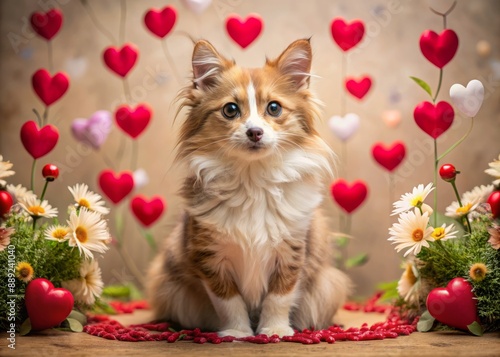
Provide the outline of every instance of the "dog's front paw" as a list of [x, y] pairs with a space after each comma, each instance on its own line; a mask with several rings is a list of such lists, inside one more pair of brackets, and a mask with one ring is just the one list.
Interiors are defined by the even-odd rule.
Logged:
[[238, 338], [248, 337], [249, 336], [253, 336], [253, 330], [250, 328], [241, 328], [237, 329], [226, 329], [218, 332], [219, 337], [232, 336]]
[[284, 336], [292, 336], [294, 335], [294, 331], [290, 326], [286, 325], [279, 325], [275, 326], [272, 326], [260, 328], [258, 332], [260, 334], [265, 334], [269, 336], [276, 335], [278, 335], [280, 338]]

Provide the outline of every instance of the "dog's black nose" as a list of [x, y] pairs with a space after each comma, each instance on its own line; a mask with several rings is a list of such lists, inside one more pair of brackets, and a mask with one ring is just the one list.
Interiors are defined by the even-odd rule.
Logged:
[[262, 138], [264, 133], [263, 129], [262, 129], [258, 127], [254, 127], [247, 130], [246, 134], [251, 141], [256, 142], [260, 141]]

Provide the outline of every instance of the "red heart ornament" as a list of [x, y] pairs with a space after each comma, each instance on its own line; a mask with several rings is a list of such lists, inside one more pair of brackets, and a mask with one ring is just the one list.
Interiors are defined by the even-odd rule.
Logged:
[[490, 205], [492, 214], [494, 218], [500, 218], [500, 191], [495, 191], [490, 194], [490, 195], [487, 201], [488, 204]]
[[242, 19], [236, 15], [230, 15], [226, 20], [226, 29], [229, 36], [239, 45], [244, 49], [252, 43], [260, 34], [262, 30], [263, 26], [263, 21], [258, 14], [250, 14], [246, 19]]
[[361, 99], [367, 94], [370, 89], [372, 84], [372, 79], [368, 76], [364, 76], [363, 78], [357, 79], [349, 77], [350, 78], [346, 78], [345, 85], [346, 88], [350, 94], [359, 99]]
[[344, 180], [340, 179], [332, 183], [331, 189], [331, 193], [334, 199], [339, 205], [342, 208], [348, 213], [352, 212], [356, 209], [363, 203], [366, 198], [368, 191], [367, 185], [361, 180], [357, 180], [351, 185]]
[[385, 168], [390, 172], [400, 165], [404, 158], [405, 158], [406, 150], [404, 143], [399, 141], [395, 141], [391, 146], [387, 148], [381, 143], [376, 143], [372, 148], [372, 154], [374, 158], [379, 164]]
[[150, 122], [152, 111], [146, 104], [139, 104], [133, 109], [127, 105], [123, 105], [118, 108], [115, 113], [115, 119], [118, 126], [126, 133], [134, 139], [142, 133]]
[[107, 47], [103, 53], [103, 58], [105, 63], [107, 67], [121, 77], [125, 77], [135, 64], [137, 60], [138, 56], [138, 51], [136, 47], [130, 43], [126, 43], [122, 48], [112, 47], [114, 46]]
[[53, 77], [50, 74], [46, 69], [40, 69], [34, 73], [32, 77], [32, 85], [35, 92], [42, 101], [48, 106], [52, 104], [62, 97], [68, 89], [69, 85], [69, 81], [68, 77], [65, 73], [61, 72], [56, 73]]
[[435, 139], [444, 133], [452, 125], [454, 118], [454, 111], [451, 105], [444, 101], [439, 102], [435, 105], [429, 102], [425, 101], [416, 106], [414, 110], [414, 119], [418, 126], [426, 133]]
[[364, 35], [365, 30], [364, 23], [360, 20], [354, 20], [347, 24], [343, 18], [338, 17], [333, 19], [330, 27], [332, 36], [334, 40], [337, 44], [343, 51], [347, 51], [357, 45], [362, 39]]
[[160, 38], [164, 38], [172, 29], [176, 23], [177, 15], [176, 9], [172, 6], [167, 6], [161, 10], [155, 9], [149, 9], [146, 13], [144, 17], [144, 22], [149, 31]]
[[62, 12], [58, 9], [52, 9], [45, 13], [41, 12], [36, 12], [32, 14], [30, 20], [32, 27], [37, 34], [47, 40], [51, 40], [59, 31], [62, 25], [63, 19]]
[[74, 304], [74, 299], [72, 295], [68, 290], [61, 288], [54, 288], [53, 284], [48, 280], [43, 278], [36, 278], [30, 282], [26, 288], [25, 295], [25, 303], [30, 320], [32, 330], [43, 330], [57, 326], [66, 319], [71, 312]]
[[420, 38], [420, 48], [422, 53], [426, 59], [439, 68], [443, 68], [454, 56], [458, 48], [459, 41], [458, 37], [454, 31], [450, 29], [445, 29], [439, 35], [434, 32], [435, 31], [427, 30], [423, 32]]
[[123, 199], [131, 192], [134, 186], [133, 176], [131, 172], [126, 171], [119, 173], [117, 176], [114, 171], [109, 169], [101, 172], [99, 176], [99, 185], [101, 189], [108, 198], [115, 204], [119, 203]]
[[467, 326], [475, 321], [479, 321], [477, 314], [477, 301], [472, 290], [472, 285], [466, 280], [459, 277], [451, 280], [448, 284], [446, 288], [434, 288], [429, 294], [426, 301], [427, 308], [430, 314], [438, 321], [449, 326], [468, 331]]
[[136, 218], [145, 226], [148, 227], [161, 217], [164, 210], [165, 206], [164, 202], [162, 198], [158, 196], [152, 197], [149, 201], [143, 196], [137, 195], [132, 199], [131, 204], [131, 209]]
[[47, 125], [39, 129], [37, 124], [33, 121], [26, 121], [21, 128], [20, 134], [23, 145], [30, 155], [35, 159], [37, 159], [51, 152], [58, 142], [59, 134], [57, 128], [51, 125]]

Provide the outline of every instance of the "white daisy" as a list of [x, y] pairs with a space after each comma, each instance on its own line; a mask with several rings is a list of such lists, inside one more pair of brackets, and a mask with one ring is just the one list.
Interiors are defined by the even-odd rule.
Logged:
[[428, 227], [429, 217], [427, 212], [421, 214], [419, 209], [415, 209], [414, 211], [405, 212], [400, 215], [398, 219], [399, 223], [395, 223], [389, 230], [390, 237], [388, 240], [397, 245], [395, 248], [397, 252], [401, 251], [402, 249], [409, 248], [404, 254], [405, 258], [409, 254], [413, 252], [414, 255], [417, 255], [423, 247], [430, 247], [428, 242], [434, 239], [430, 236], [434, 231], [432, 227]]
[[10, 170], [12, 168], [13, 164], [8, 161], [3, 162], [3, 157], [4, 156], [0, 155], [0, 186], [5, 186], [6, 182], [2, 179], [13, 175], [16, 173], [14, 171]]
[[57, 225], [51, 225], [45, 230], [44, 234], [44, 238], [48, 240], [56, 241], [61, 242], [67, 241], [70, 237], [70, 231], [69, 227], [65, 226]]
[[104, 284], [101, 277], [101, 270], [96, 260], [84, 260], [80, 268], [80, 277], [76, 279], [61, 282], [62, 287], [69, 290], [73, 295], [76, 301], [80, 302], [87, 305], [93, 305], [95, 301], [102, 293]]
[[93, 258], [92, 250], [103, 254], [108, 248], [105, 242], [110, 238], [106, 223], [98, 213], [90, 211], [83, 207], [77, 212], [76, 210], [71, 212], [69, 219], [67, 222], [70, 229], [70, 235], [68, 243], [72, 247], [77, 246], [81, 255], [82, 253], [89, 258]]
[[109, 209], [104, 206], [105, 203], [100, 195], [93, 192], [89, 190], [87, 184], [77, 184], [73, 187], [68, 187], [77, 205], [84, 207], [90, 210], [104, 215], [109, 213]]
[[491, 168], [486, 169], [485, 172], [486, 173], [494, 177], [496, 179], [493, 182], [494, 185], [500, 185], [500, 156], [499, 154], [498, 160], [495, 160], [489, 163], [489, 167]]
[[471, 212], [478, 206], [478, 203], [474, 204], [473, 204], [469, 202], [465, 203], [467, 201], [462, 201], [462, 206], [457, 202], [459, 201], [453, 201], [446, 209], [445, 215], [452, 218], [457, 219], [469, 214]]
[[30, 190], [29, 190], [20, 184], [19, 184], [15, 186], [12, 184], [8, 184], [6, 187], [7, 191], [10, 193], [13, 198], [15, 202], [18, 202], [27, 198], [28, 197], [32, 197], [33, 195], [36, 199], [36, 195]]
[[397, 289], [399, 296], [403, 297], [404, 300], [411, 303], [416, 299], [415, 292], [418, 286], [417, 281], [418, 283], [418, 272], [412, 263], [407, 262], [406, 265], [405, 270], [402, 275], [398, 282]]
[[420, 208], [422, 206], [425, 199], [428, 195], [434, 188], [432, 183], [429, 183], [426, 187], [422, 183], [416, 187], [414, 187], [412, 193], [406, 193], [402, 195], [399, 201], [393, 203], [394, 210], [393, 210], [391, 215], [396, 215], [401, 213], [406, 212], [416, 207]]
[[434, 240], [438, 240], [445, 241], [451, 239], [457, 238], [457, 234], [458, 232], [457, 230], [453, 231], [450, 231], [455, 228], [453, 223], [452, 225], [446, 226], [446, 224], [444, 224], [440, 227], [435, 227], [431, 235], [431, 236]]
[[52, 208], [50, 204], [45, 200], [41, 201], [34, 195], [28, 195], [18, 202], [25, 212], [32, 217], [39, 217], [52, 218], [57, 217], [58, 213], [57, 208]]
[[453, 201], [446, 209], [445, 215], [457, 219], [471, 213], [477, 208], [480, 203], [484, 203], [495, 187], [492, 185], [482, 185], [474, 188], [473, 190], [465, 192], [461, 197], [462, 207], [460, 205], [457, 201]]

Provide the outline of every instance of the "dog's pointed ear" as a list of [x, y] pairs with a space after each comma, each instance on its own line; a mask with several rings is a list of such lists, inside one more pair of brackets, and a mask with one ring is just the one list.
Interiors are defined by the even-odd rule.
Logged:
[[207, 40], [200, 40], [195, 45], [192, 58], [193, 76], [193, 81], [196, 87], [203, 89], [213, 86], [216, 82], [217, 76], [222, 70], [232, 63], [221, 56], [213, 46]]
[[297, 89], [304, 87], [308, 87], [309, 82], [312, 58], [312, 51], [309, 39], [302, 39], [294, 42], [287, 47], [275, 62], [279, 70], [284, 74], [290, 77]]

